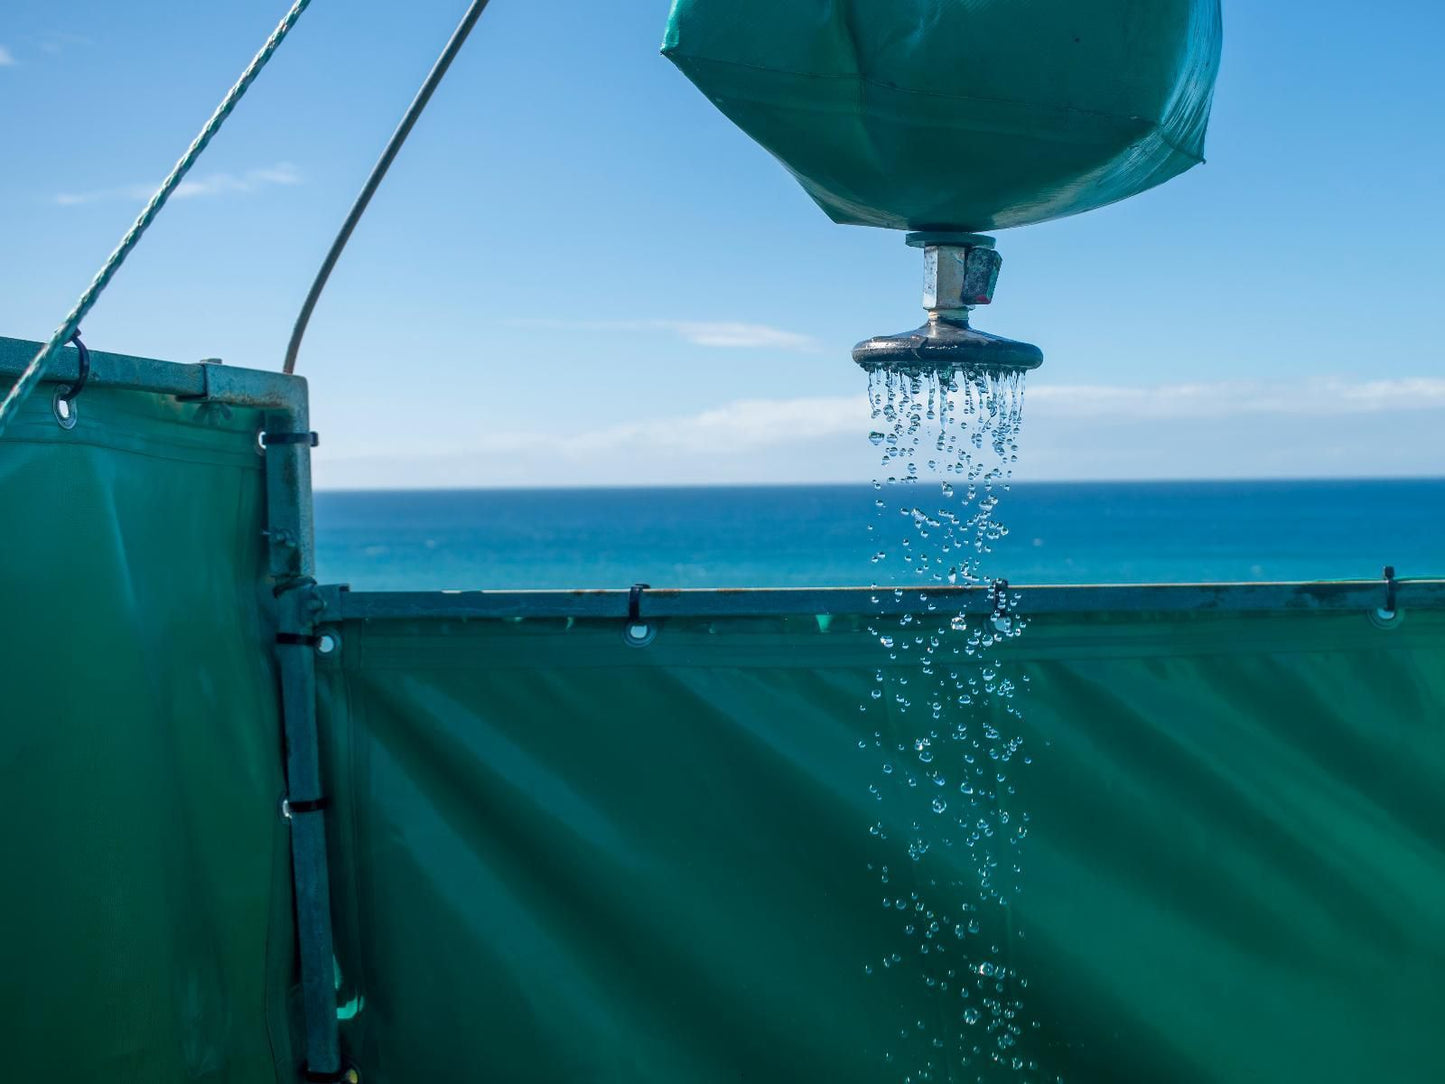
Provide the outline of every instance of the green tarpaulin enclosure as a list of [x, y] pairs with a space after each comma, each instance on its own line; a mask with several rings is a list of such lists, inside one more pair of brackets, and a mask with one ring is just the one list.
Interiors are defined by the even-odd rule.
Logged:
[[[276, 680], [268, 643], [273, 632], [263, 544], [264, 490], [256, 411], [177, 403], [173, 398], [92, 383], [76, 401], [77, 425], [63, 430], [52, 411], [50, 387], [31, 397], [0, 443], [0, 807], [5, 827], [0, 834], [0, 1078], [20, 1084], [43, 1081], [272, 1080], [288, 1042], [284, 1008], [293, 965], [286, 826], [276, 813], [284, 792]], [[0, 339], [0, 371], [6, 384], [38, 346]]]
[[1164, 183], [1201, 162], [1223, 42], [1220, 0], [753, 0], [674, 0], [662, 50], [721, 111], [783, 163], [815, 201], [837, 222], [917, 230], [984, 230], [1029, 224], [1096, 208]]
[[[917, 979], [918, 958], [866, 977], [865, 966], [905, 947], [868, 862], [889, 864], [899, 896], [914, 888], [902, 831], [929, 796], [898, 786], [874, 803], [879, 758], [856, 747], [878, 722], [860, 713], [880, 652], [855, 620], [806, 616], [667, 620], [646, 649], [625, 645], [615, 621], [358, 620], [341, 625], [342, 649], [323, 671], [330, 778], [345, 781], [335, 826], [347, 958], [367, 1007], [348, 1026], [353, 1047], [377, 1080], [490, 1075], [502, 1080], [885, 1080], [885, 1050], [900, 1067], [926, 1061], [934, 1035], [954, 1041], [956, 1013]], [[1380, 631], [1362, 614], [1155, 614], [1139, 611], [1039, 618], [1013, 656], [1032, 678], [1026, 744], [1036, 752], [1016, 780], [1032, 820], [1011, 954], [1040, 1028], [1022, 1044], [1044, 1080], [1117, 1081], [1435, 1080], [1445, 1075], [1445, 1058], [1432, 1025], [1445, 975], [1445, 822], [1441, 816], [1445, 755], [1437, 706], [1445, 701], [1445, 613], [1415, 613], [1401, 629]], [[898, 829], [892, 852], [874, 847], [866, 828], [880, 813]], [[916, 720], [898, 720], [890, 739], [910, 740]]]
[[[1445, 584], [1402, 582], [1394, 620], [1380, 620], [1383, 584], [1024, 591], [1033, 626], [1005, 650], [1004, 664], [1030, 679], [1015, 803], [1031, 817], [1017, 899], [949, 947], [965, 970], [984, 941], [1000, 944], [1030, 1023], [1018, 1049], [1025, 1068], [960, 1067], [972, 1040], [954, 1005], [919, 979], [937, 959], [864, 969], [905, 947], [873, 865], [888, 864], [897, 896], [956, 861], [942, 849], [913, 864], [899, 832], [868, 833], [916, 820], [918, 799], [902, 782], [875, 801], [879, 757], [870, 739], [905, 741], [915, 720], [858, 712], [881, 659], [865, 629], [868, 592], [648, 593], [641, 616], [657, 634], [642, 648], [625, 641], [627, 593], [379, 595], [317, 590], [317, 689], [335, 942], [335, 999], [344, 1047], [368, 1083], [447, 1079], [529, 1082], [896, 1080], [931, 1058], [936, 1078], [1113, 1081], [1439, 1081], [1445, 1069], [1435, 1024], [1445, 997]], [[264, 414], [241, 403], [250, 377], [100, 355], [71, 430], [36, 395], [0, 444], [5, 562], [0, 568], [0, 800], [3, 804], [0, 982], [6, 1080], [294, 1081], [302, 1057], [289, 832], [275, 639], [277, 599], [266, 573], [268, 484], [255, 438]], [[0, 371], [11, 376], [33, 345], [0, 340]]]

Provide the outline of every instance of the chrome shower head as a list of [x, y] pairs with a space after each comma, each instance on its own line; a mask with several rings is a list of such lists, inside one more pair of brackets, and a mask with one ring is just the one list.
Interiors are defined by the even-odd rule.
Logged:
[[991, 303], [1002, 261], [990, 236], [950, 232], [909, 233], [906, 243], [924, 251], [925, 278], [924, 307], [929, 313], [928, 322], [911, 332], [869, 339], [854, 346], [853, 359], [868, 372], [887, 371], [917, 374], [1002, 373], [1031, 370], [1041, 366], [1044, 357], [1038, 347], [975, 330], [969, 324], [969, 314], [974, 307]]

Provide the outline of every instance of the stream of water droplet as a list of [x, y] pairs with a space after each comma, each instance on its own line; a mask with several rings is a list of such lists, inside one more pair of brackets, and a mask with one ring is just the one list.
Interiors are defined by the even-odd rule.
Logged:
[[[1026, 934], [1015, 923], [1012, 902], [1020, 890], [1021, 850], [1031, 819], [1016, 797], [1016, 773], [1030, 761], [1020, 734], [1020, 694], [1028, 680], [1000, 657], [999, 647], [1025, 631], [1015, 595], [987, 569], [991, 547], [1008, 533], [995, 513], [1016, 462], [1024, 392], [1023, 374], [906, 374], [874, 371], [868, 379], [873, 422], [870, 440], [883, 451], [875, 487], [874, 564], [905, 571], [905, 576], [874, 576], [876, 616], [869, 628], [881, 654], [873, 686], [860, 708], [875, 724], [863, 746], [878, 756], [877, 775], [868, 790], [878, 812], [869, 829], [879, 857], [869, 865], [896, 929], [895, 946], [864, 965], [867, 975], [901, 971], [925, 987], [928, 1017], [904, 1021], [884, 1060], [887, 1073], [904, 1084], [1037, 1076], [1023, 999], [1028, 982], [1011, 961], [1011, 947]], [[986, 607], [964, 607], [949, 587], [986, 587]], [[912, 586], [876, 587], [886, 579]]]

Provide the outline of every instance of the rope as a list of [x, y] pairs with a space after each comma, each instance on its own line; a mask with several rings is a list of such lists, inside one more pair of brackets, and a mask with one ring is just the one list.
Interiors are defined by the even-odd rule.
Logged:
[[0, 436], [25, 399], [42, 379], [53, 357], [71, 337], [144, 233], [292, 28], [304, 10], [309, 6], [310, 0], [296, 0], [291, 7], [137, 218], [69, 314], [16, 381], [0, 404]]
[[488, 0], [472, 0], [468, 8], [387, 144], [349, 212], [310, 288], [293, 327], [283, 364], [283, 373], [294, 374], [301, 342], [319, 298], [344, 248], [399, 151], [487, 5]]

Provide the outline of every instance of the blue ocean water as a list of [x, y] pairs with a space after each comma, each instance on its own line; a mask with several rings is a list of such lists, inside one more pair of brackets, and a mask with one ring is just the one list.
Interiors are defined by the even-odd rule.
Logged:
[[[316, 495], [318, 562], [322, 581], [348, 583], [359, 590], [622, 588], [639, 581], [658, 587], [797, 587], [865, 585], [900, 575], [896, 560], [872, 565], [871, 554], [906, 535], [894, 511], [875, 521], [874, 489], [864, 486], [716, 487], [627, 489], [322, 492]], [[1445, 576], [1445, 479], [1420, 480], [1014, 484], [995, 516], [1011, 530], [984, 566], [985, 573], [1021, 584], [1373, 579], [1390, 563], [1402, 577]], [[935, 498], [938, 490], [919, 485], [909, 499]]]

